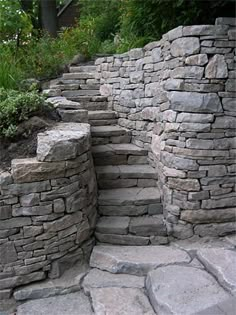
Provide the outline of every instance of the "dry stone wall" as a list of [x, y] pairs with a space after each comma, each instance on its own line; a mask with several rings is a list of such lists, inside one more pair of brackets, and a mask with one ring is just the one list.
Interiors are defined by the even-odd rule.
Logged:
[[149, 43], [144, 48], [133, 49], [126, 53], [97, 59], [97, 75], [101, 83], [101, 94], [108, 96], [109, 107], [117, 111], [119, 115], [119, 125], [132, 130], [132, 142], [141, 147], [149, 148], [149, 161], [157, 170], [164, 209], [164, 215], [169, 233], [178, 238], [186, 238], [196, 234], [201, 236], [210, 235], [222, 235], [235, 231], [235, 213], [236, 197], [235, 184], [236, 166], [235, 162], [236, 146], [235, 132], [236, 124], [236, 118], [235, 89], [236, 85], [235, 62], [236, 18], [218, 18], [215, 25], [180, 26], [164, 35], [160, 41]]
[[97, 190], [95, 173], [90, 148], [90, 128], [89, 124], [67, 123], [59, 123], [51, 130], [38, 134], [37, 158], [18, 159], [12, 161], [11, 172], [0, 172], [0, 298], [6, 298], [10, 296], [12, 288], [34, 281], [41, 280], [48, 276], [52, 278], [59, 277], [64, 270], [77, 261], [86, 259], [90, 254], [93, 244], [92, 234], [96, 221], [96, 210]]

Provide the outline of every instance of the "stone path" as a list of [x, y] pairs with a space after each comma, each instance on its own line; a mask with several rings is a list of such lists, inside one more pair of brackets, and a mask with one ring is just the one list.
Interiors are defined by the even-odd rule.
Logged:
[[[48, 314], [57, 315], [152, 315], [236, 315], [236, 250], [231, 238], [214, 239], [210, 238], [199, 239], [195, 238], [182, 241], [176, 241], [167, 246], [138, 246], [98, 245], [94, 247], [89, 266], [82, 266], [78, 265], [69, 270], [59, 279], [46, 281], [21, 287], [15, 291], [14, 296], [20, 304], [17, 308], [16, 315], [44, 315]], [[13, 314], [13, 312], [4, 312], [0, 310], [0, 314]]]

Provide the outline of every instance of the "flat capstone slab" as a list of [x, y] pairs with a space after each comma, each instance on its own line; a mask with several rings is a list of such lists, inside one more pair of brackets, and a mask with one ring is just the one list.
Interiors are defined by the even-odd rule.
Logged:
[[155, 315], [155, 314], [146, 295], [140, 290], [135, 288], [117, 288], [111, 287], [113, 288], [100, 288], [91, 290], [91, 296], [93, 308], [96, 315]]
[[19, 306], [17, 310], [17, 315], [76, 315], [90, 315], [94, 314], [92, 311], [88, 297], [81, 292], [74, 293], [42, 299], [33, 300], [25, 303]]
[[156, 246], [95, 246], [93, 250], [92, 254], [90, 258], [90, 266], [113, 273], [124, 273], [136, 275], [146, 275], [150, 271], [158, 267], [176, 263], [189, 263], [191, 259], [189, 255], [185, 252], [179, 249], [176, 249], [172, 247]]
[[81, 280], [85, 275], [89, 266], [84, 265], [76, 264], [73, 267], [66, 270], [60, 278], [54, 279], [48, 279], [44, 281], [34, 283], [17, 288], [14, 292], [14, 296], [15, 300], [20, 301], [34, 299], [48, 298], [53, 296], [67, 294], [76, 292], [81, 289]]
[[94, 268], [87, 274], [82, 283], [82, 287], [85, 293], [85, 294], [89, 294], [90, 290], [96, 288], [116, 287], [125, 288], [137, 288], [141, 289], [145, 287], [144, 281], [145, 283], [145, 278], [143, 277], [133, 275], [119, 274], [114, 274]]
[[149, 188], [128, 188], [130, 189], [125, 188], [106, 190], [100, 190], [99, 195], [99, 205], [129, 205], [133, 204], [138, 205], [142, 205], [160, 202], [160, 193], [157, 187], [151, 187]]
[[89, 150], [90, 146], [90, 124], [72, 123], [58, 123], [52, 130], [48, 130], [42, 133], [39, 133], [37, 137], [37, 159], [40, 161], [62, 161], [71, 159], [75, 159], [76, 157]]
[[198, 258], [208, 271], [215, 276], [221, 285], [228, 290], [234, 295], [236, 295], [236, 251], [227, 249], [219, 248], [210, 248], [208, 249], [200, 249], [197, 253]]
[[212, 276], [205, 271], [194, 267], [175, 265], [173, 266], [169, 266], [161, 267], [149, 273], [146, 280], [146, 288], [152, 305], [158, 315], [188, 315], [195, 314], [220, 302], [227, 300], [230, 296], [217, 282]]

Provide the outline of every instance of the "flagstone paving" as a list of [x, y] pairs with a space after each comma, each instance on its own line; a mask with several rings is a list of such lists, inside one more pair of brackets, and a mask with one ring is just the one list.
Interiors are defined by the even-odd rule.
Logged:
[[[89, 266], [76, 266], [64, 274], [61, 279], [23, 286], [15, 290], [14, 297], [20, 305], [15, 306], [16, 315], [138, 315], [236, 315], [236, 251], [235, 246], [228, 237], [218, 239], [211, 238], [198, 240], [194, 238], [189, 240], [172, 242], [167, 246], [114, 246], [99, 244], [94, 247]], [[5, 306], [4, 312], [2, 302], [1, 315], [6, 315], [14, 314], [14, 308]]]

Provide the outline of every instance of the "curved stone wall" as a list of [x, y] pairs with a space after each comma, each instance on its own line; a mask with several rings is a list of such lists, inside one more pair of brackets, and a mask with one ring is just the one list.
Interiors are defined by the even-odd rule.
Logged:
[[236, 166], [235, 162], [236, 146], [235, 132], [236, 124], [236, 108], [235, 103], [236, 91], [235, 60], [236, 18], [218, 18], [215, 25], [180, 26], [164, 35], [160, 41], [150, 43], [143, 48], [132, 50], [124, 54], [101, 58], [96, 61], [98, 74], [101, 84], [101, 93], [108, 96], [110, 107], [119, 112], [119, 125], [132, 130], [132, 141], [139, 146], [148, 148], [150, 161], [157, 170], [164, 209], [164, 214], [169, 233], [178, 238], [187, 238], [195, 234], [202, 236], [209, 235], [223, 235], [235, 231], [235, 213], [236, 197], [235, 184]]
[[37, 157], [24, 159], [12, 160], [11, 172], [0, 173], [0, 289], [1, 297], [7, 298], [14, 287], [34, 281], [43, 279], [48, 276], [52, 278], [58, 277], [63, 271], [63, 266], [69, 267], [77, 261], [86, 259], [89, 255], [93, 245], [92, 233], [96, 222], [96, 209], [97, 191], [96, 180], [90, 146], [90, 125], [73, 123], [59, 123], [51, 130], [38, 134]]

